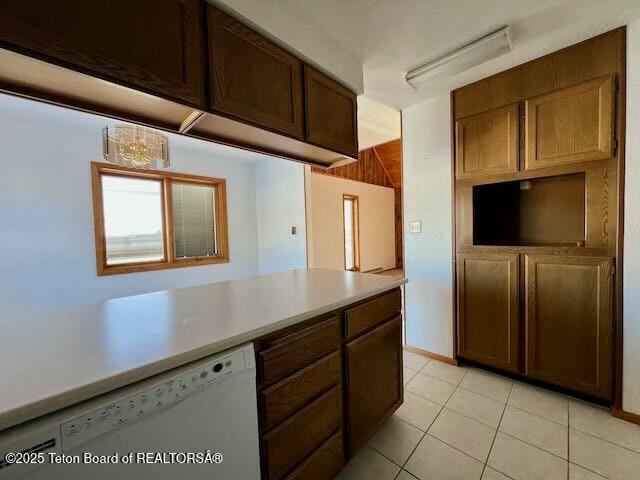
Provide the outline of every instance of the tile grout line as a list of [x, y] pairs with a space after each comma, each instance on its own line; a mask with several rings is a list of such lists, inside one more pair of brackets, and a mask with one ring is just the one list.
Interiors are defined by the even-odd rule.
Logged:
[[570, 406], [570, 402], [567, 402], [567, 480], [570, 480], [570, 441], [571, 429]]
[[512, 393], [514, 384], [512, 382], [510, 387], [508, 396], [505, 404], [493, 438], [492, 443], [487, 456], [486, 462], [484, 464], [482, 472], [481, 477], [483, 476], [487, 466], [488, 466], [488, 462], [493, 449], [495, 444], [495, 440], [504, 416], [510, 398]]
[[617, 447], [640, 456], [640, 451], [637, 451], [616, 443], [610, 441], [592, 434], [588, 432], [569, 426], [569, 432], [572, 430], [583, 434], [601, 441], [615, 447]]
[[603, 478], [606, 480], [611, 480], [611, 478], [604, 475], [584, 466], [574, 462], [569, 461], [569, 464], [572, 464], [581, 468], [587, 471]]

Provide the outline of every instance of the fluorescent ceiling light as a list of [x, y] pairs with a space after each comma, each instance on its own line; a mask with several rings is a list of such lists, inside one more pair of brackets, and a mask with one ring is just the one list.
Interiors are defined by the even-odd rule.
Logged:
[[510, 37], [509, 27], [506, 26], [433, 61], [427, 63], [408, 72], [405, 77], [406, 81], [413, 87], [417, 89], [426, 82], [439, 77], [454, 75], [511, 51], [512, 47]]

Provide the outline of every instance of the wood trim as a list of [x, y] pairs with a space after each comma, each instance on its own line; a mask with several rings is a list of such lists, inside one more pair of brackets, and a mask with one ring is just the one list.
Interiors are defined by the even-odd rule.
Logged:
[[627, 30], [625, 26], [620, 29], [621, 38], [620, 42], [618, 82], [614, 97], [617, 107], [614, 130], [618, 143], [617, 155], [618, 161], [617, 210], [618, 208], [617, 221], [616, 254], [615, 265], [616, 270], [614, 279], [615, 285], [614, 314], [613, 320], [614, 334], [613, 346], [614, 354], [613, 360], [614, 364], [613, 371], [614, 390], [613, 407], [622, 411], [623, 369], [624, 369], [623, 340], [624, 321], [623, 316], [623, 293], [624, 219], [625, 169], [626, 141], [626, 36]]
[[458, 314], [457, 299], [457, 231], [456, 224], [457, 220], [456, 205], [457, 188], [456, 175], [456, 122], [454, 113], [455, 111], [455, 91], [450, 91], [450, 137], [451, 159], [451, 210], [452, 246], [451, 250], [452, 258], [451, 274], [452, 294], [452, 349], [454, 362], [458, 363], [458, 353], [457, 349], [458, 341], [458, 325], [457, 318]]
[[344, 200], [352, 200], [353, 206], [353, 230], [352, 234], [354, 239], [354, 268], [349, 270], [356, 271], [360, 271], [360, 240], [359, 217], [359, 196], [350, 194], [343, 194], [343, 206], [342, 210], [343, 214], [343, 253], [345, 270], [347, 270], [346, 265], [346, 252], [344, 248], [344, 239], [346, 236], [346, 228], [344, 214]]
[[455, 366], [459, 366], [459, 363], [457, 359], [443, 355], [407, 345], [403, 345], [403, 349], [412, 353], [415, 353], [426, 357], [432, 359]]
[[610, 409], [611, 415], [617, 418], [640, 425], [640, 414], [630, 412], [614, 407]]
[[[224, 263], [229, 263], [228, 229], [227, 220], [226, 189], [226, 179], [156, 170], [143, 170], [97, 162], [91, 162], [92, 192], [97, 275], [101, 276], [195, 266]], [[164, 259], [160, 261], [142, 262], [114, 265], [106, 265], [106, 238], [104, 230], [104, 214], [101, 176], [105, 174], [136, 178], [154, 179], [161, 182], [163, 234], [164, 246]], [[173, 235], [173, 214], [171, 204], [172, 182], [189, 183], [214, 186], [216, 197], [216, 235], [218, 252], [216, 256], [202, 258], [176, 259]]]

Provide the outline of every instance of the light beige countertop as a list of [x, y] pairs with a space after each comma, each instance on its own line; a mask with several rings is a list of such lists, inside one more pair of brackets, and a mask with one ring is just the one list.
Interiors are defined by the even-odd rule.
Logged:
[[0, 352], [0, 430], [4, 429], [249, 341], [263, 335], [389, 290], [406, 283], [406, 279], [379, 275], [316, 269], [292, 271], [115, 299], [80, 308], [25, 318], [0, 318], [2, 337]]

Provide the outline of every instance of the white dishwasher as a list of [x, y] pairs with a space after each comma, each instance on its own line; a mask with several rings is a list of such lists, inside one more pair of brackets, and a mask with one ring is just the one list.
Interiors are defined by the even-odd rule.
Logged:
[[82, 403], [0, 433], [0, 479], [41, 480], [184, 479], [254, 480], [260, 478], [254, 346], [249, 344], [237, 349], [213, 356]]

